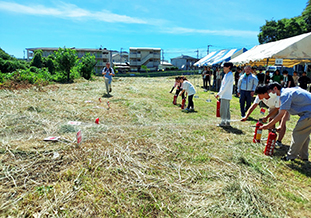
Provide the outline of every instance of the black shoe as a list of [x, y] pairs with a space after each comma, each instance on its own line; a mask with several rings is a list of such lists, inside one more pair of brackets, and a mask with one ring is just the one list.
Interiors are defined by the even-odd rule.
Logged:
[[285, 156], [280, 159], [283, 161], [292, 161], [296, 159], [290, 159], [286, 156]]
[[110, 87], [109, 92], [112, 92], [112, 89]]

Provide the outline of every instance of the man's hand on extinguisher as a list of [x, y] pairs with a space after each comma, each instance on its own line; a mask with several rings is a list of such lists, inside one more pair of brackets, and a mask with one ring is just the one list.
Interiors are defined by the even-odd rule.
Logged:
[[270, 129], [270, 125], [268, 124], [266, 124], [260, 127], [258, 128], [261, 129]]

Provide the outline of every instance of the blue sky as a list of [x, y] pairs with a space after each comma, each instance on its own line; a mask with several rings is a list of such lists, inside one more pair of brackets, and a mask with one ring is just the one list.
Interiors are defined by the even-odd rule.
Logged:
[[49, 1], [37, 0], [17, 1], [0, 0], [0, 47], [15, 57], [22, 58], [26, 48], [41, 47], [56, 47], [97, 48], [101, 47], [113, 50], [129, 50], [129, 47], [151, 47], [162, 48], [164, 52], [164, 58], [168, 60], [182, 54], [197, 57], [199, 49], [199, 59], [207, 54], [207, 45], [211, 45], [210, 51], [233, 48], [245, 48], [249, 49], [258, 44], [259, 27], [265, 24], [265, 20], [291, 18], [300, 15], [306, 6], [307, 0], [286, 1], [282, 0], [269, 1], [265, 0], [256, 1], [246, 0], [237, 0], [233, 1], [225, 0], [166, 0], [162, 1], [148, 0], [91, 0], [85, 1], [77, 0]]

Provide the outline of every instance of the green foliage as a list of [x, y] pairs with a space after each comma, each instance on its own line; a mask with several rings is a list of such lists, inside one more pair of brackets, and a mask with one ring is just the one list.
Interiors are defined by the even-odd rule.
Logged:
[[42, 68], [43, 66], [42, 54], [42, 50], [37, 50], [35, 51], [34, 52], [34, 56], [31, 61], [31, 64], [30, 65], [38, 68]]
[[143, 65], [142, 64], [141, 69], [144, 69], [148, 74], [149, 69], [150, 70], [147, 66]]
[[50, 75], [54, 75], [55, 74], [56, 66], [55, 68], [54, 58], [55, 60], [54, 56], [52, 56], [50, 55], [47, 59], [45, 65], [48, 69], [48, 71], [52, 74]]
[[302, 13], [302, 18], [304, 21], [306, 25], [306, 29], [308, 33], [309, 32], [311, 31], [311, 0], [309, 0], [307, 3], [307, 5], [303, 12]]
[[11, 60], [15, 58], [12, 57], [8, 54], [2, 49], [0, 47], [0, 59], [7, 60]]
[[18, 69], [26, 69], [27, 65], [28, 64], [24, 61], [20, 61], [13, 57], [12, 57], [3, 50], [0, 47], [0, 71], [3, 73], [9, 73], [13, 72]]
[[306, 29], [306, 24], [304, 20], [300, 16], [298, 17], [291, 18], [289, 19], [285, 18], [277, 21], [273, 20], [269, 21], [266, 20], [266, 24], [260, 27], [260, 31], [261, 31], [258, 36], [259, 43], [261, 44], [275, 41], [291, 37], [302, 34], [307, 32]]
[[91, 55], [89, 54], [91, 53], [87, 53], [86, 55], [82, 57], [78, 65], [78, 70], [81, 76], [86, 79], [88, 80], [91, 79], [92, 74], [94, 74], [94, 68], [96, 64], [96, 61], [95, 56]]
[[71, 49], [65, 48], [58, 48], [60, 49], [56, 52], [55, 53], [57, 65], [60, 72], [58, 72], [57, 77], [58, 78], [57, 81], [64, 82], [64, 78], [68, 79], [67, 80], [67, 82], [72, 82], [75, 77], [75, 75], [71, 73], [72, 68], [75, 66], [77, 59], [76, 51]]

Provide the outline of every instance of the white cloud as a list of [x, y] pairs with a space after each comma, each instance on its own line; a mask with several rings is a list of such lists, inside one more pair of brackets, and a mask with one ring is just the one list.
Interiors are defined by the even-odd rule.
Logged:
[[104, 10], [96, 12], [83, 9], [73, 4], [62, 3], [55, 8], [51, 8], [41, 5], [24, 5], [12, 2], [0, 1], [0, 10], [22, 14], [34, 15], [49, 16], [54, 16], [62, 18], [89, 19], [107, 22], [114, 23], [129, 23], [144, 24], [148, 23], [145, 20], [124, 15], [115, 14], [109, 11]]
[[173, 27], [171, 28], [166, 28], [162, 30], [163, 32], [173, 34], [188, 34], [190, 33], [206, 34], [212, 35], [229, 36], [251, 37], [259, 35], [257, 31], [233, 30], [229, 30], [231, 29], [225, 30], [215, 30], [197, 29], [188, 28], [178, 27]]

